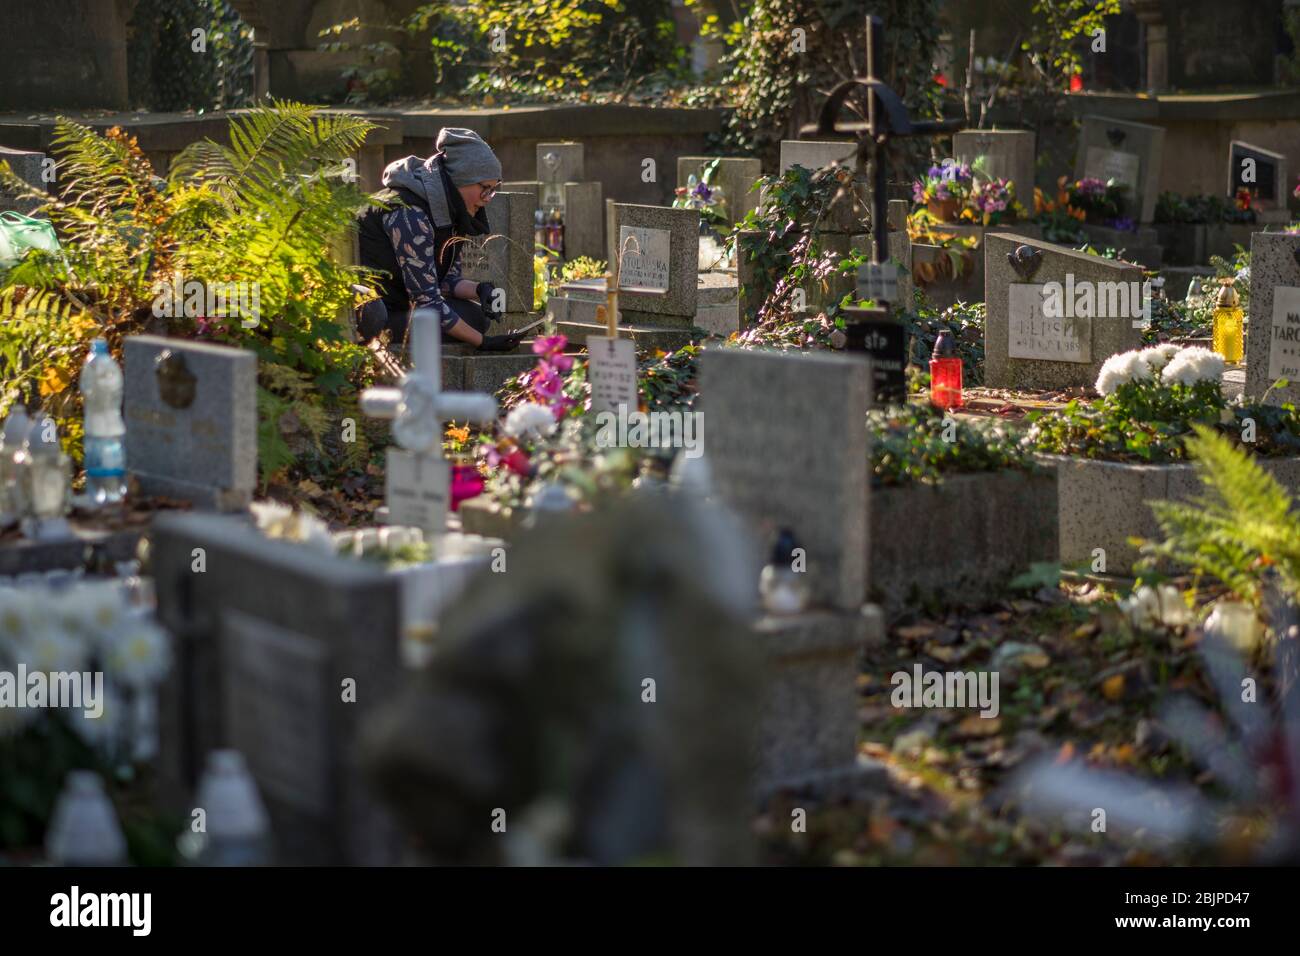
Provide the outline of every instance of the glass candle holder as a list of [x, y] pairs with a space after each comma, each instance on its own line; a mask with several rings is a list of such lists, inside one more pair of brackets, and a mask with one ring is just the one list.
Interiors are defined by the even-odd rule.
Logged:
[[935, 344], [930, 364], [930, 402], [934, 407], [943, 409], [963, 407], [962, 362], [955, 354], [955, 348], [950, 335], [945, 332], [940, 334]]
[[1216, 306], [1213, 318], [1213, 349], [1224, 358], [1225, 362], [1232, 364], [1241, 364], [1244, 351], [1243, 335], [1244, 318], [1240, 303], [1240, 298], [1233, 285], [1231, 279], [1226, 279], [1216, 301]]

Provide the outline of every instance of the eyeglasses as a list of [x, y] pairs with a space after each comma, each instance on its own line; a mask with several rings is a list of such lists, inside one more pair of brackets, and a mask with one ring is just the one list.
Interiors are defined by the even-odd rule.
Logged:
[[486, 186], [480, 183], [478, 184], [483, 198], [490, 198], [496, 194], [500, 187], [500, 183]]

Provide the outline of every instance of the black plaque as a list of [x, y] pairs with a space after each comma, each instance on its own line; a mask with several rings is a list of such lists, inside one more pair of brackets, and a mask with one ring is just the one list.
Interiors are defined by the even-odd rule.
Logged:
[[892, 317], [887, 309], [861, 309], [851, 308], [845, 310], [846, 351], [868, 354], [872, 364], [873, 400], [876, 405], [906, 402], [906, 330], [902, 322]]

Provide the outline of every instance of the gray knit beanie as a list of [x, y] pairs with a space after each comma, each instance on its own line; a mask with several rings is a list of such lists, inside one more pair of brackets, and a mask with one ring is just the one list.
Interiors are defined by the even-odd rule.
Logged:
[[455, 186], [463, 186], [475, 183], [499, 181], [502, 177], [502, 168], [499, 160], [490, 147], [476, 132], [465, 128], [442, 128], [436, 140], [436, 149], [445, 153], [442, 163]]

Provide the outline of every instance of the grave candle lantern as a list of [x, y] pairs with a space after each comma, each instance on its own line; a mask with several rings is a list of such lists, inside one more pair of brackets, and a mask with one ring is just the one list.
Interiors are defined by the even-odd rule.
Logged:
[[930, 402], [934, 407], [944, 409], [963, 406], [962, 385], [962, 361], [955, 353], [955, 348], [951, 335], [947, 332], [942, 332], [936, 340], [930, 362]]
[[47, 539], [61, 537], [67, 533], [66, 523], [63, 519], [68, 509], [70, 497], [70, 461], [60, 446], [56, 432], [51, 441], [45, 441], [45, 421], [37, 420], [32, 425], [22, 451], [14, 458], [25, 510], [24, 531], [30, 538]]
[[1221, 280], [1222, 287], [1218, 295], [1213, 320], [1213, 349], [1229, 363], [1238, 364], [1242, 361], [1243, 351], [1243, 313], [1240, 307], [1240, 298], [1234, 287], [1233, 280], [1229, 278]]

